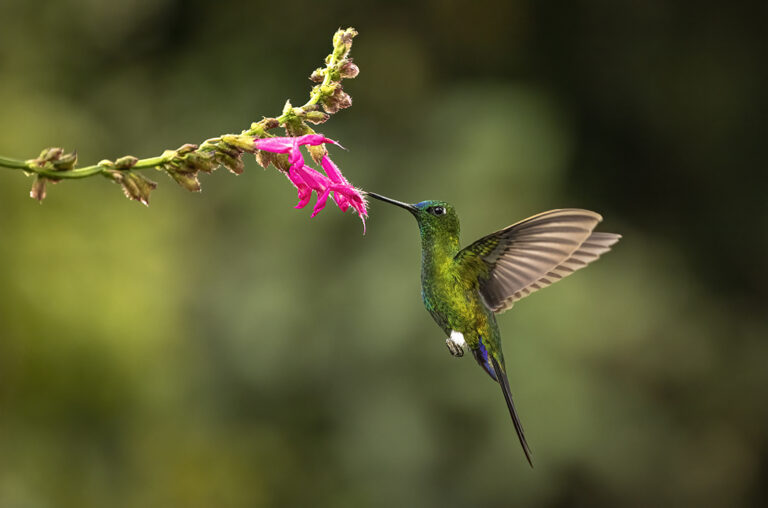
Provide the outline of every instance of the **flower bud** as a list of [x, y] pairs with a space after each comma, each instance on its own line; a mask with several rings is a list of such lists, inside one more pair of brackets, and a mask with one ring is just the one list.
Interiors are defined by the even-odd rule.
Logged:
[[339, 30], [334, 34], [333, 41], [334, 50], [333, 55], [338, 60], [343, 59], [350, 51], [352, 44], [352, 40], [358, 33], [352, 28], [345, 30]]
[[225, 135], [220, 138], [225, 143], [233, 147], [240, 151], [245, 151], [252, 152], [254, 149], [254, 139], [252, 136], [238, 135]]
[[46, 196], [46, 179], [43, 177], [37, 176], [34, 181], [30, 193], [30, 197], [39, 201], [40, 203]]
[[122, 170], [126, 170], [132, 168], [138, 162], [138, 158], [131, 156], [125, 156], [120, 158], [115, 161], [114, 166], [118, 169]]
[[74, 152], [62, 155], [57, 160], [53, 161], [53, 165], [55, 170], [62, 171], [68, 171], [74, 169], [77, 162], [77, 153], [75, 150]]
[[358, 35], [358, 32], [353, 28], [348, 28], [342, 33], [341, 38], [342, 43], [349, 49], [351, 48], [354, 37]]
[[169, 176], [181, 186], [191, 192], [199, 192], [201, 189], [200, 183], [198, 179], [198, 171], [190, 172], [185, 172], [168, 169], [167, 172]]
[[147, 206], [149, 205], [149, 196], [152, 190], [156, 188], [157, 184], [137, 173], [129, 171], [123, 171], [109, 170], [105, 173], [115, 181], [121, 184], [124, 193], [129, 199], [138, 201]]
[[342, 91], [339, 95], [339, 109], [343, 109], [351, 107], [352, 103], [352, 99], [350, 95], [345, 92]]
[[283, 172], [288, 172], [290, 168], [290, 158], [288, 154], [272, 154], [272, 164], [279, 170]]
[[202, 171], [210, 174], [218, 165], [214, 158], [213, 152], [203, 152], [195, 151], [188, 154], [181, 159], [180, 163], [189, 170], [188, 172]]
[[330, 114], [336, 113], [338, 110], [347, 108], [352, 105], [352, 99], [343, 89], [340, 83], [336, 85], [336, 86], [332, 94], [321, 99], [325, 111]]
[[244, 168], [244, 164], [239, 153], [233, 155], [233, 154], [222, 151], [218, 151], [215, 156], [215, 160], [221, 165], [231, 172], [238, 175], [243, 173]]
[[310, 154], [315, 163], [320, 164], [322, 159], [328, 153], [324, 145], [320, 144], [320, 145], [311, 146], [310, 144], [307, 148]]
[[53, 147], [42, 149], [39, 158], [38, 156], [38, 161], [42, 163], [47, 162], [58, 160], [64, 152], [63, 148]]
[[264, 117], [261, 121], [252, 123], [248, 132], [250, 134], [256, 137], [266, 137], [266, 131], [277, 127], [280, 125], [279, 121], [275, 118], [268, 118]]
[[187, 143], [178, 148], [176, 151], [178, 155], [185, 155], [198, 149], [198, 145], [190, 143]]
[[306, 120], [314, 124], [321, 124], [325, 122], [329, 119], [329, 115], [320, 111], [311, 111], [305, 114]]
[[322, 68], [316, 68], [310, 76], [309, 79], [314, 82], [317, 83], [321, 83], [324, 79], [325, 74], [325, 70]]
[[257, 150], [255, 154], [255, 158], [257, 162], [262, 168], [266, 169], [272, 161], [273, 157], [272, 153], [261, 150]]
[[343, 62], [339, 69], [339, 76], [343, 79], [351, 79], [356, 77], [359, 73], [359, 67], [353, 63], [352, 59], [348, 59]]
[[305, 123], [301, 119], [296, 119], [293, 121], [286, 121], [285, 125], [285, 129], [288, 136], [292, 137], [296, 137], [301, 136], [307, 134], [312, 134], [315, 132]]
[[272, 129], [277, 127], [280, 125], [279, 121], [275, 118], [264, 118], [261, 122], [265, 123], [264, 124], [264, 129]]

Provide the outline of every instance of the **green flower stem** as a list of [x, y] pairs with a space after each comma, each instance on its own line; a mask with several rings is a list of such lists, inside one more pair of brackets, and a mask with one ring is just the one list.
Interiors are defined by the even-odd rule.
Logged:
[[0, 167], [4, 167], [14, 169], [28, 169], [27, 162], [23, 161], [0, 156]]
[[[270, 136], [266, 131], [283, 126], [289, 136], [294, 136], [314, 132], [305, 122], [322, 123], [332, 114], [351, 105], [351, 99], [342, 89], [341, 83], [343, 79], [354, 78], [358, 70], [348, 56], [356, 30], [349, 28], [335, 32], [333, 39], [333, 51], [325, 58], [325, 67], [316, 69], [310, 78], [317, 83], [311, 90], [309, 100], [301, 107], [292, 107], [290, 101], [286, 103], [281, 115], [276, 118], [265, 118], [238, 134], [227, 134], [206, 140], [200, 145], [185, 145], [175, 150], [166, 150], [162, 155], [143, 159], [127, 156], [114, 161], [104, 160], [94, 165], [76, 168], [77, 158], [75, 153], [65, 153], [61, 148], [46, 148], [37, 159], [21, 160], [0, 156], [0, 167], [21, 170], [37, 177], [31, 196], [41, 200], [45, 197], [45, 180], [80, 179], [100, 174], [120, 184], [128, 197], [147, 204], [150, 191], [154, 189], [156, 184], [134, 173], [133, 170], [155, 169], [167, 172], [177, 183], [191, 191], [200, 191], [197, 172], [210, 172], [221, 165], [235, 173], [242, 172], [243, 164], [240, 156], [246, 152], [255, 154], [254, 139]], [[287, 170], [286, 162], [279, 157], [261, 158], [257, 155], [257, 160], [263, 165], [271, 164], [283, 171]]]

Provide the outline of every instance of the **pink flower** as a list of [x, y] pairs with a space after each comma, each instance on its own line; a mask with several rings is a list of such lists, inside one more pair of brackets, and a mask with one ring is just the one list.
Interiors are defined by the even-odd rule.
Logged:
[[336, 141], [326, 138], [320, 134], [311, 134], [295, 137], [279, 137], [256, 139], [254, 145], [256, 149], [274, 153], [289, 153], [290, 167], [287, 176], [297, 189], [299, 201], [295, 208], [303, 208], [310, 202], [313, 190], [318, 196], [311, 217], [315, 216], [324, 208], [331, 193], [338, 206], [343, 212], [352, 207], [358, 214], [363, 222], [364, 232], [367, 215], [366, 202], [361, 192], [349, 183], [326, 153], [321, 160], [321, 164], [326, 174], [324, 175], [306, 164], [300, 149], [301, 145], [310, 145], [314, 146], [326, 143], [330, 143], [340, 146]]
[[335, 145], [340, 146], [336, 141], [326, 138], [320, 134], [309, 134], [296, 137], [277, 137], [256, 139], [254, 142], [256, 148], [265, 151], [275, 153], [292, 153], [293, 149], [295, 145], [309, 145], [314, 146], [326, 143], [331, 143]]

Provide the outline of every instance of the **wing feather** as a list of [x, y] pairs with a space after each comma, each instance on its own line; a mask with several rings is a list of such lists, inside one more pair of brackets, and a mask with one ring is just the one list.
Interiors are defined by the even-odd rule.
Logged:
[[479, 257], [486, 269], [479, 272], [479, 291], [487, 306], [495, 312], [502, 312], [512, 306], [514, 302], [563, 278], [595, 260], [617, 242], [620, 236], [610, 233], [592, 233], [602, 218], [598, 213], [580, 209], [558, 209], [538, 214], [478, 240], [457, 254], [456, 261], [463, 264], [467, 270], [478, 269], [474, 263]]

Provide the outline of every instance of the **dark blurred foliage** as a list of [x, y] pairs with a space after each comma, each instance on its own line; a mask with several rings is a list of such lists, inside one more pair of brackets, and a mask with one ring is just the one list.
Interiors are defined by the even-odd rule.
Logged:
[[0, 154], [31, 159], [46, 145], [77, 149], [84, 164], [128, 154], [144, 157], [225, 132], [237, 132], [262, 116], [278, 114], [286, 98], [301, 105], [311, 84], [306, 78], [328, 52], [335, 28], [351, 25], [361, 32], [352, 51], [362, 74], [346, 86], [355, 103], [321, 128], [350, 149], [333, 156], [355, 184], [408, 202], [437, 197], [455, 203], [462, 216], [465, 242], [541, 210], [569, 205], [595, 209], [606, 217], [601, 229], [625, 234], [615, 251], [583, 272], [524, 301], [500, 318], [512, 386], [534, 452], [535, 470], [527, 468], [499, 391], [471, 360], [453, 360], [419, 299], [417, 230], [410, 216], [374, 202], [365, 238], [355, 217], [329, 208], [314, 219], [294, 209], [295, 191], [275, 170], [263, 171], [252, 160], [239, 178], [222, 171], [203, 180], [203, 194], [188, 194], [163, 176], [149, 209], [124, 199], [116, 185], [99, 178], [51, 186], [43, 206], [27, 197], [30, 178], [0, 168], [0, 507], [417, 506], [765, 506], [768, 502], [768, 380], [766, 156], [766, 11], [765, 2], [342, 2], [6, 1], [0, 3]]

